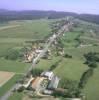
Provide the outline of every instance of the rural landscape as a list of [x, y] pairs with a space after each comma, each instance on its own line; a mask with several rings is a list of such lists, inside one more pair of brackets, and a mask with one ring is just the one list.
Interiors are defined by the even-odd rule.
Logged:
[[69, 12], [35, 10], [21, 11], [15, 11], [0, 9], [0, 100], [99, 100], [99, 15], [91, 14], [80, 14]]

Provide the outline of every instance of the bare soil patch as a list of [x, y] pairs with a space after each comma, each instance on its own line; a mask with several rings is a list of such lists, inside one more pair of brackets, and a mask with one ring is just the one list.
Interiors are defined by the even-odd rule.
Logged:
[[15, 73], [11, 72], [0, 71], [0, 87], [6, 83], [6, 82], [14, 76], [14, 74]]

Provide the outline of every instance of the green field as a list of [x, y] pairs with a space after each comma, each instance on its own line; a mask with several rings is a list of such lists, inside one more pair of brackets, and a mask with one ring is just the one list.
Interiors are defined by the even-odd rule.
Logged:
[[87, 68], [87, 66], [83, 64], [83, 62], [79, 60], [73, 59], [63, 59], [63, 60], [59, 65], [54, 71], [56, 74], [57, 75], [61, 78], [65, 78], [63, 77], [68, 78], [74, 80], [80, 81], [79, 80], [82, 74]]
[[23, 63], [18, 61], [14, 61], [2, 59], [0, 59], [0, 70], [3, 71], [15, 72], [17, 74], [18, 73], [22, 73], [26, 72], [28, 68], [28, 67], [31, 65], [27, 63]]
[[[85, 88], [84, 91], [86, 94], [88, 100], [98, 100], [99, 98], [99, 84], [98, 86], [99, 80], [99, 68], [97, 68], [94, 72], [94, 74], [90, 79]], [[99, 66], [98, 65], [98, 67], [99, 67]]]
[[[28, 39], [26, 38], [33, 39], [40, 39], [44, 38], [44, 36], [48, 35], [50, 33], [49, 22], [50, 21], [44, 20], [36, 20], [32, 21], [27, 21], [17, 22], [17, 25], [20, 25], [15, 27], [4, 29], [5, 30], [0, 30], [0, 38], [21, 38]], [[11, 24], [12, 26], [12, 23]], [[10, 24], [9, 25], [10, 27]]]

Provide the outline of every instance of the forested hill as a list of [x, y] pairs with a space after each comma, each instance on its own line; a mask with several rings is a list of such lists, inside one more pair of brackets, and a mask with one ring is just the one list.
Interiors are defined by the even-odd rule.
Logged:
[[77, 14], [75, 13], [67, 12], [63, 12], [49, 11], [43, 11], [35, 10], [27, 11], [29, 10], [25, 11], [12, 11], [4, 10], [0, 10], [0, 20], [3, 20], [1, 21], [6, 20], [19, 20], [28, 19], [32, 19], [47, 18], [52, 19], [65, 17], [66, 16], [73, 16]]
[[99, 24], [99, 15], [86, 14], [81, 14], [77, 16], [78, 19], [79, 17], [79, 19], [91, 22], [98, 24]]
[[17, 20], [27, 20], [36, 19], [45, 18], [52, 19], [61, 18], [67, 16], [71, 16], [87, 21], [89, 21], [99, 24], [99, 15], [84, 14], [79, 14], [71, 12], [65, 12], [51, 11], [46, 11], [32, 10], [18, 11], [11, 11], [3, 9], [0, 9], [0, 23], [1, 21], [4, 22], [2, 21]]

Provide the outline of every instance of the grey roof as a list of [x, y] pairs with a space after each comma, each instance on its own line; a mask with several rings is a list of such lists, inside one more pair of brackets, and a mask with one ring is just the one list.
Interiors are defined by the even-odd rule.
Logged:
[[56, 76], [54, 76], [50, 82], [48, 86], [48, 89], [56, 89], [58, 87], [59, 81], [60, 79]]

